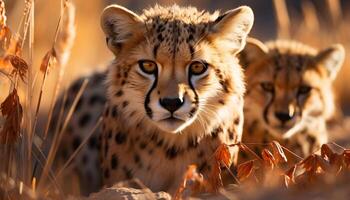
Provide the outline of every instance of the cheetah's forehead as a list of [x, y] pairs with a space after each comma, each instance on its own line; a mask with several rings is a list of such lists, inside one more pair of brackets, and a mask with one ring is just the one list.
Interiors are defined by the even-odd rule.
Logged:
[[278, 41], [267, 42], [266, 45], [273, 55], [277, 50], [278, 53], [286, 55], [297, 55], [314, 56], [317, 54], [317, 50], [312, 47], [300, 42], [288, 40], [276, 40]]
[[187, 24], [187, 25], [191, 24], [192, 25], [197, 25], [210, 22], [211, 21], [213, 21], [218, 18], [220, 12], [216, 11], [214, 13], [210, 13], [206, 11], [198, 11], [197, 8], [193, 7], [180, 7], [177, 5], [173, 5], [168, 7], [164, 7], [159, 5], [155, 5], [154, 7], [144, 10], [142, 15], [141, 16], [142, 20], [143, 18], [146, 23], [153, 25], [154, 24], [162, 23], [166, 24], [167, 23], [177, 21], [182, 23], [179, 24], [183, 25]]
[[[206, 11], [199, 11], [193, 7], [180, 7], [176, 5], [168, 7], [164, 7], [157, 5], [149, 9], [145, 10], [141, 16], [147, 28], [148, 35], [147, 36], [152, 47], [153, 55], [158, 58], [161, 57], [168, 59], [169, 56], [173, 58], [177, 57], [183, 60], [190, 59], [194, 52], [196, 43], [198, 41], [209, 32], [209, 25], [218, 18], [219, 12], [210, 13]], [[156, 55], [160, 52], [160, 56]]]

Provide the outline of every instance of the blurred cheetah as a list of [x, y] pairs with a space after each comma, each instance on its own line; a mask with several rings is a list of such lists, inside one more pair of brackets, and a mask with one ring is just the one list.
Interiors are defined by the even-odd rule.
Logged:
[[[275, 41], [264, 44], [255, 39], [249, 38], [246, 46], [240, 55], [242, 66], [246, 66], [245, 71], [247, 83], [247, 90], [245, 98], [245, 105], [244, 109], [245, 121], [243, 137], [243, 142], [248, 143], [265, 143], [276, 140], [300, 156], [306, 156], [319, 149], [320, 145], [328, 141], [326, 125], [326, 121], [333, 115], [334, 105], [332, 83], [342, 65], [344, 58], [344, 48], [340, 45], [334, 45], [324, 50], [319, 51], [304, 44], [294, 41]], [[254, 150], [259, 153], [263, 145], [249, 145]], [[247, 155], [242, 152], [244, 158]]]

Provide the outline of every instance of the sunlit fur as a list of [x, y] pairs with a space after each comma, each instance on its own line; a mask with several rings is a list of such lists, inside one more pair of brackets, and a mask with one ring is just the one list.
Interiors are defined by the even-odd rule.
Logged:
[[[109, 130], [118, 131], [127, 134], [126, 146], [122, 148], [117, 145], [111, 144], [108, 148], [108, 152], [102, 152], [103, 166], [104, 171], [108, 170], [112, 153], [117, 154], [121, 163], [125, 163], [131, 171], [134, 177], [141, 179], [149, 188], [156, 190], [168, 190], [179, 182], [186, 167], [191, 163], [206, 164], [219, 143], [234, 143], [241, 140], [243, 121], [243, 95], [245, 90], [242, 70], [235, 55], [243, 49], [246, 37], [253, 23], [253, 15], [250, 8], [244, 7], [228, 12], [220, 17], [219, 11], [213, 14], [190, 7], [182, 8], [175, 5], [170, 7], [156, 6], [147, 10], [140, 16], [119, 6], [114, 6], [107, 8], [102, 16], [101, 24], [107, 38], [107, 44], [115, 55], [115, 59], [110, 65], [107, 79], [108, 97], [108, 107], [105, 115], [103, 137], [107, 137]], [[172, 121], [168, 119], [172, 114], [160, 105], [160, 98], [178, 98], [184, 100], [184, 104], [174, 112]], [[193, 61], [199, 61], [207, 64], [208, 68], [203, 74], [196, 76], [190, 76], [188, 68]], [[150, 75], [140, 70], [139, 60], [148, 60], [156, 63], [158, 67], [158, 73]], [[105, 184], [110, 185], [119, 180], [126, 179], [124, 171], [111, 171], [111, 176], [104, 179]], [[150, 166], [150, 170], [143, 169], [133, 163], [134, 154], [140, 155], [143, 166]], [[152, 155], [148, 154], [146, 150], [139, 150], [136, 142], [143, 142], [152, 147]], [[119, 117], [111, 117], [111, 109], [116, 109]], [[102, 151], [110, 143], [108, 141], [102, 145]], [[236, 156], [237, 148], [232, 148], [232, 153]], [[196, 144], [192, 150], [191, 144]]]
[[[255, 40], [251, 39], [245, 50], [241, 55], [242, 61], [246, 68], [247, 92], [245, 98], [245, 125], [243, 141], [248, 142], [266, 143], [274, 139], [280, 141], [287, 146], [303, 155], [306, 155], [313, 151], [317, 150], [320, 144], [327, 143], [326, 120], [333, 115], [334, 107], [334, 103], [332, 87], [332, 82], [342, 64], [344, 57], [344, 50], [340, 45], [336, 45], [322, 51], [317, 50], [304, 44], [293, 41], [276, 41], [270, 42], [265, 45]], [[277, 112], [284, 113], [289, 113], [292, 118], [284, 123], [275, 116]], [[268, 91], [261, 85], [264, 83], [271, 83], [274, 91]], [[305, 87], [311, 87], [311, 90], [305, 92]]]

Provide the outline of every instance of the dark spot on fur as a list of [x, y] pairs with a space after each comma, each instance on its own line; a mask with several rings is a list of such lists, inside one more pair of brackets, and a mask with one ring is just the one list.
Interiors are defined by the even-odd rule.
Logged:
[[249, 135], [253, 135], [255, 130], [256, 130], [256, 129], [258, 125], [258, 121], [256, 120], [254, 120], [250, 126], [248, 128], [248, 133]]
[[104, 117], [108, 117], [109, 115], [109, 108], [110, 107], [106, 108], [104, 113]]
[[88, 156], [84, 154], [82, 157], [82, 164], [85, 165], [87, 164], [89, 160]]
[[83, 95], [78, 101], [76, 107], [75, 106], [75, 111], [79, 111], [83, 104], [84, 100], [82, 99], [84, 99]]
[[224, 80], [220, 80], [219, 82], [222, 86], [223, 90], [225, 93], [229, 93], [228, 84], [229, 84], [228, 80], [222, 81]]
[[111, 139], [112, 137], [112, 130], [111, 128], [108, 132], [108, 136], [107, 134], [108, 139]]
[[136, 155], [135, 153], [134, 158], [135, 163], [139, 163], [140, 161], [140, 157], [137, 153]]
[[240, 117], [237, 117], [234, 121], [235, 126], [236, 125], [239, 125], [240, 121]]
[[157, 38], [161, 43], [164, 39], [163, 36], [161, 35], [163, 34], [158, 34]]
[[68, 150], [66, 148], [62, 148], [61, 153], [61, 155], [63, 159], [64, 160], [68, 159]]
[[73, 140], [73, 150], [75, 150], [80, 146], [81, 142], [81, 138], [78, 136], [76, 136]]
[[80, 80], [76, 81], [72, 86], [71, 89], [70, 87], [71, 92], [75, 94], [76, 93], [80, 90], [81, 87], [83, 82], [81, 78]]
[[97, 144], [98, 142], [96, 137], [91, 137], [88, 142], [88, 145], [91, 150], [97, 148]]
[[115, 140], [117, 144], [123, 144], [126, 140], [127, 137], [125, 133], [119, 132], [115, 135]]
[[123, 91], [121, 90], [120, 90], [114, 95], [118, 97], [119, 97], [123, 95]]
[[248, 157], [247, 153], [244, 151], [240, 151], [240, 155], [243, 159], [247, 159]]
[[105, 169], [104, 174], [104, 176], [107, 180], [110, 176], [110, 174], [109, 169]]
[[198, 141], [196, 139], [190, 138], [188, 141], [188, 147], [189, 149], [194, 148], [196, 148], [198, 145]]
[[103, 73], [98, 73], [94, 75], [93, 78], [92, 82], [90, 83], [93, 83], [95, 85], [101, 83], [103, 80], [104, 82], [105, 76], [105, 74]]
[[166, 153], [166, 157], [169, 159], [173, 159], [177, 156], [178, 152], [178, 149], [174, 146], [173, 146], [167, 150]]
[[104, 151], [105, 157], [108, 155], [109, 145], [108, 143], [105, 143], [105, 153]]
[[79, 126], [81, 127], [85, 127], [85, 125], [89, 123], [91, 121], [91, 117], [90, 113], [86, 113], [82, 115], [79, 120]]
[[117, 106], [114, 106], [112, 109], [112, 117], [115, 118], [117, 117], [118, 113]]
[[153, 133], [151, 136], [151, 140], [154, 142], [156, 142], [158, 139], [157, 133]]
[[126, 179], [131, 179], [133, 177], [131, 169], [130, 169], [125, 166], [123, 166], [123, 170], [125, 174]]
[[225, 105], [224, 99], [223, 101], [222, 99], [217, 102], [220, 104]]
[[191, 109], [189, 113], [189, 117], [192, 118], [197, 110], [197, 108], [195, 107]]
[[219, 133], [221, 133], [223, 131], [221, 127], [218, 127], [214, 129], [211, 133], [212, 138], [217, 138]]
[[159, 147], [161, 147], [163, 143], [163, 139], [162, 139], [158, 141], [156, 145]]
[[205, 151], [201, 150], [199, 151], [197, 156], [200, 158], [202, 158], [204, 156], [204, 152]]
[[149, 155], [152, 155], [154, 150], [153, 149], [149, 149], [148, 152]]
[[94, 105], [98, 103], [100, 104], [104, 104], [106, 101], [105, 97], [102, 96], [98, 94], [95, 94], [91, 96], [89, 100], [89, 105]]
[[199, 165], [198, 170], [199, 172], [203, 172], [207, 167], [208, 169], [208, 165], [206, 161], [205, 161]]
[[118, 166], [119, 162], [118, 158], [116, 154], [113, 154], [111, 160], [111, 167], [112, 169], [116, 169]]
[[124, 109], [127, 105], [128, 107], [129, 102], [128, 101], [124, 101], [122, 104], [122, 105]]
[[142, 149], [145, 149], [147, 145], [147, 143], [145, 142], [141, 142], [139, 146], [141, 150]]

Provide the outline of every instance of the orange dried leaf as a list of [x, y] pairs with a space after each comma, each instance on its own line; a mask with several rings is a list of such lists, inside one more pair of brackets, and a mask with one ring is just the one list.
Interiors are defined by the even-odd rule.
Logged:
[[287, 162], [287, 158], [285, 154], [281, 145], [276, 141], [272, 141], [271, 145], [273, 154], [274, 158], [275, 156], [276, 164], [277, 164], [281, 162], [283, 163]]
[[300, 164], [305, 170], [306, 171], [314, 171], [317, 165], [317, 161], [315, 155], [311, 155], [309, 156], [303, 160]]
[[14, 89], [0, 106], [1, 112], [5, 118], [5, 122], [0, 133], [0, 143], [3, 144], [14, 144], [17, 140], [20, 135], [20, 127], [23, 115], [23, 112], [16, 89]]
[[18, 74], [22, 80], [23, 82], [24, 80], [29, 67], [25, 60], [24, 60], [18, 56], [14, 55], [7, 55], [5, 58], [5, 60], [8, 60], [11, 64], [14, 69], [13, 68], [12, 74]]
[[238, 177], [239, 181], [242, 181], [248, 178], [252, 173], [254, 169], [253, 166], [254, 168], [254, 161], [252, 160], [245, 162], [239, 165], [237, 169], [237, 179]]
[[350, 149], [346, 149], [345, 151], [344, 149], [343, 156], [344, 163], [349, 170], [350, 167]]
[[295, 182], [295, 175], [296, 169], [296, 165], [295, 165], [293, 166], [289, 169], [289, 170], [285, 172], [285, 175], [288, 176], [293, 183]]
[[334, 173], [337, 174], [342, 170], [343, 164], [343, 154], [339, 154], [335, 153], [331, 156], [330, 160], [330, 164], [332, 168]]
[[50, 68], [50, 66], [55, 65], [57, 61], [55, 49], [54, 51], [54, 48], [53, 48], [49, 50], [45, 55], [43, 59], [40, 67], [40, 71], [44, 73], [46, 73]]
[[265, 167], [270, 168], [268, 169], [273, 169], [275, 165], [275, 161], [276, 162], [274, 157], [270, 151], [266, 149], [263, 149], [261, 154], [264, 162], [263, 162]]
[[224, 144], [221, 144], [216, 150], [214, 154], [214, 156], [215, 160], [222, 164], [226, 165], [228, 168], [231, 165], [232, 159], [231, 153], [230, 153], [228, 145]]
[[321, 155], [323, 158], [327, 158], [329, 161], [331, 158], [334, 153], [328, 144], [323, 144], [321, 147]]
[[199, 183], [200, 185], [203, 181], [203, 180], [202, 176], [197, 172], [197, 166], [195, 165], [190, 165], [186, 171], [183, 179], [180, 186], [178, 188], [175, 194], [174, 195], [173, 199], [177, 200], [182, 199], [182, 197], [183, 193], [186, 188], [187, 184], [188, 181], [191, 180], [196, 181], [201, 183]]
[[325, 172], [329, 172], [331, 168], [329, 163], [325, 160], [324, 159], [324, 158], [318, 155], [315, 155], [316, 159], [317, 167], [319, 167]]
[[288, 187], [289, 189], [289, 187], [293, 182], [290, 178], [289, 176], [285, 175], [283, 175], [284, 179], [284, 183], [287, 189]]
[[212, 192], [216, 192], [220, 189], [219, 188], [223, 186], [222, 180], [221, 177], [221, 172], [220, 163], [216, 161], [212, 164], [212, 166], [211, 171], [208, 180], [208, 184], [209, 182], [210, 187], [209, 191]]

